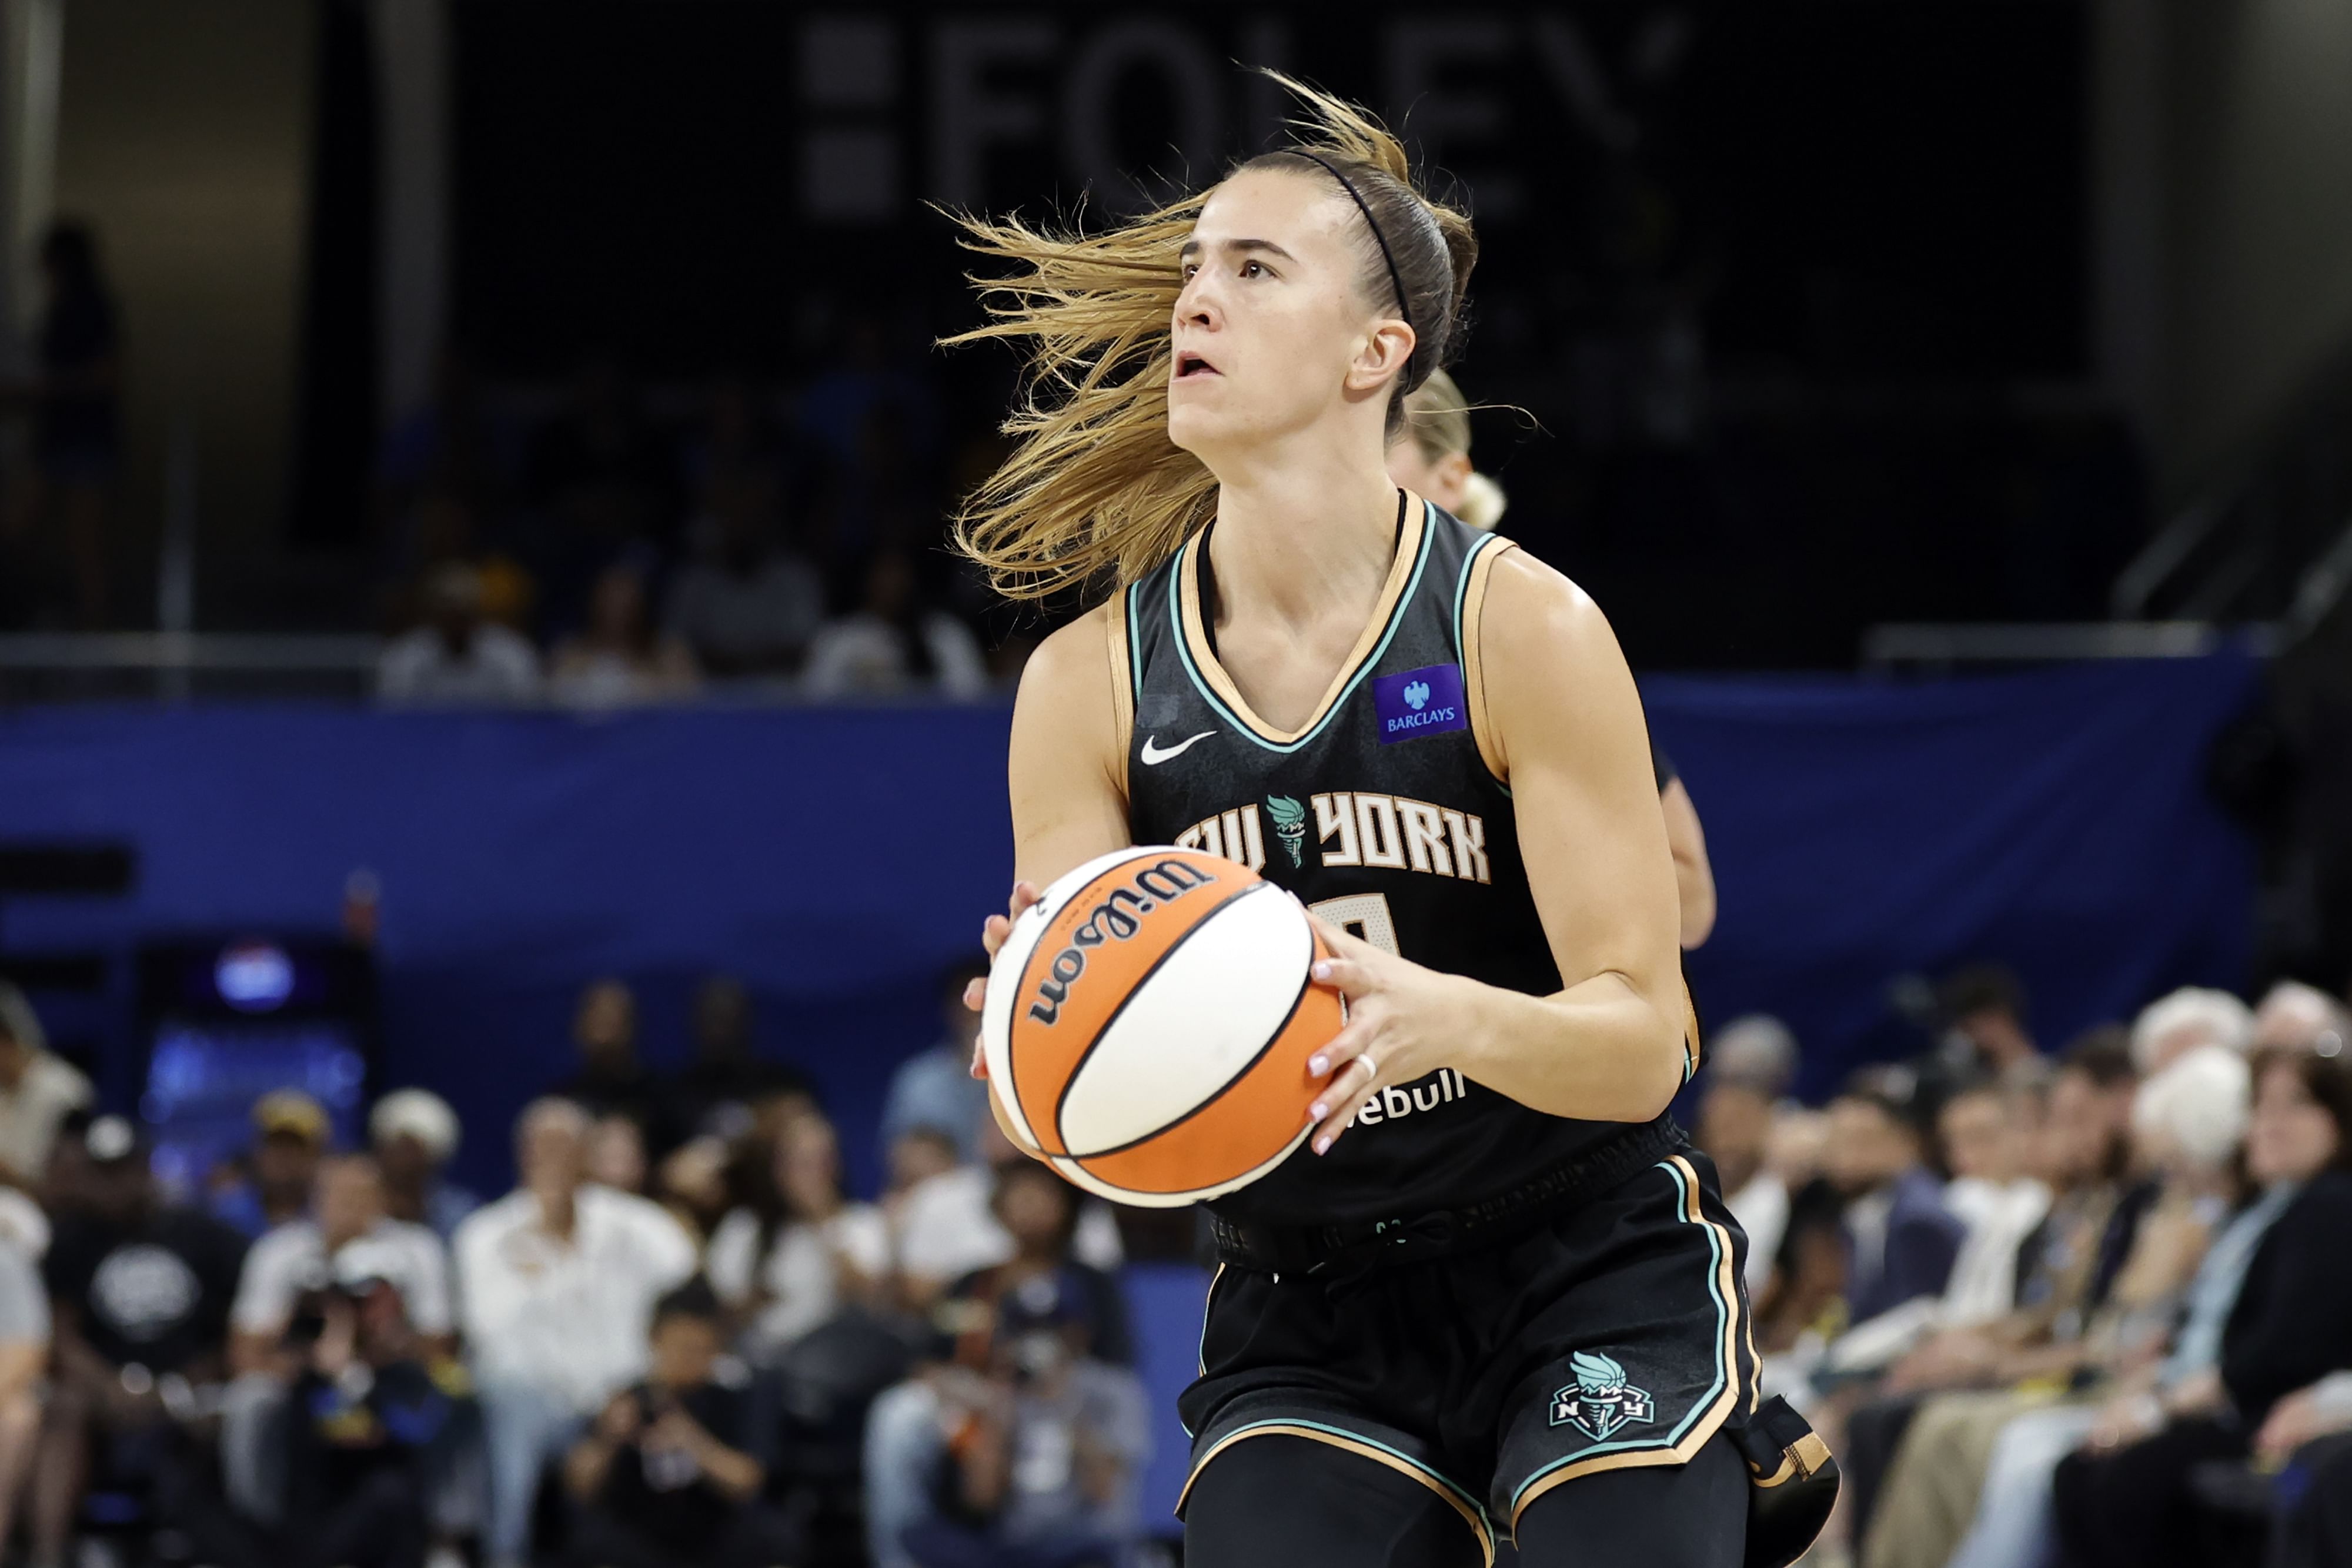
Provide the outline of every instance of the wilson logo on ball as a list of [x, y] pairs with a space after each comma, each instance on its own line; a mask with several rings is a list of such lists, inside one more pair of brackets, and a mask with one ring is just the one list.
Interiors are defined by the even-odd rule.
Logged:
[[1058, 952], [1037, 987], [1038, 999], [1029, 1007], [1029, 1016], [1048, 1026], [1056, 1024], [1071, 987], [1085, 972], [1087, 950], [1100, 946], [1108, 939], [1128, 942], [1142, 928], [1142, 917], [1157, 906], [1169, 904], [1193, 889], [1218, 881], [1214, 875], [1184, 860], [1168, 859], [1137, 873], [1126, 884], [1109, 893], [1071, 933], [1070, 944]]
[[995, 957], [982, 1022], [982, 1044], [994, 1102], [1013, 1134], [1076, 1185], [1126, 1203], [1171, 1206], [1232, 1191], [1282, 1163], [1306, 1138], [1318, 1080], [1306, 1070], [1308, 1057], [1338, 1032], [1344, 1019], [1336, 991], [1312, 984], [1311, 965], [1328, 950], [1302, 905], [1244, 865], [1195, 850], [1155, 845], [1113, 852], [1065, 874], [1017, 921]]

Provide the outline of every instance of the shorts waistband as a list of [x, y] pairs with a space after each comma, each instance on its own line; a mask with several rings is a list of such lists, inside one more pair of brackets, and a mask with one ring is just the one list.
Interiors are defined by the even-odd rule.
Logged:
[[1329, 1281], [1353, 1278], [1378, 1269], [1502, 1245], [1568, 1209], [1615, 1186], [1635, 1172], [1688, 1147], [1686, 1136], [1671, 1117], [1662, 1114], [1494, 1197], [1454, 1208], [1339, 1225], [1298, 1227], [1240, 1223], [1212, 1214], [1212, 1235], [1222, 1263], [1261, 1272], [1295, 1272]]

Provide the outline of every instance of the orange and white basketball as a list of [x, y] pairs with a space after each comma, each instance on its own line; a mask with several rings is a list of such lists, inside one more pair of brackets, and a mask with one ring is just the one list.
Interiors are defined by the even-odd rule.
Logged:
[[993, 962], [982, 1019], [983, 1047], [993, 1089], [1011, 1123], [1073, 1183], [1119, 1203], [1171, 1207], [1236, 1190], [1277, 1166], [1308, 1134], [1307, 1110], [1318, 1088], [1305, 1063], [1344, 1021], [1338, 994], [1310, 982], [1310, 965], [1328, 951], [1307, 915], [1289, 894], [1241, 864], [1196, 851], [1159, 847], [1128, 849], [1096, 859], [1058, 879], [1018, 922]]

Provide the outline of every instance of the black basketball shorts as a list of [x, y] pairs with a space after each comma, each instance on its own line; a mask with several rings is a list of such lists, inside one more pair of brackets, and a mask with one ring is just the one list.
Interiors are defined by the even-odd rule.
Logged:
[[1330, 1445], [1412, 1477], [1454, 1509], [1491, 1562], [1495, 1539], [1550, 1490], [1601, 1470], [1685, 1464], [1719, 1430], [1757, 1408], [1757, 1363], [1742, 1277], [1748, 1242], [1721, 1201], [1713, 1167], [1703, 1154], [1686, 1150], [1643, 1169], [1574, 1209], [1496, 1247], [1405, 1264], [1328, 1287], [1312, 1277], [1223, 1267], [1212, 1283], [1197, 1379], [1180, 1400], [1197, 1479], [1204, 1467], [1261, 1435], [1285, 1434]]

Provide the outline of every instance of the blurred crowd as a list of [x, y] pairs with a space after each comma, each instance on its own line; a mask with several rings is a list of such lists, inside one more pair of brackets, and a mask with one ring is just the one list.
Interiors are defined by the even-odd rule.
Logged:
[[1817, 1561], [1884, 1568], [2163, 1568], [2173, 1564], [2352, 1564], [2352, 1019], [2340, 1001], [2311, 987], [2284, 982], [2252, 1007], [2224, 991], [2182, 989], [2048, 1056], [2028, 1032], [2023, 996], [2005, 971], [1978, 968], [1951, 977], [1939, 998], [1948, 1034], [1917, 1060], [1859, 1071], [1819, 1111], [1788, 1101], [1797, 1043], [1775, 1019], [1740, 1019], [1713, 1039], [1696, 1131], [1750, 1239], [1745, 1264], [1768, 1387], [1803, 1407], [1840, 1457], [1845, 1490]]
[[1005, 1143], [968, 1067], [974, 1018], [960, 1002], [974, 966], [941, 977], [940, 1040], [898, 1071], [882, 1123], [887, 1182], [873, 1203], [846, 1195], [838, 1136], [801, 1071], [751, 1052], [750, 1004], [740, 984], [714, 977], [696, 996], [693, 1061], [663, 1074], [639, 1061], [635, 997], [614, 979], [587, 986], [574, 1011], [577, 1072], [523, 1110], [513, 1127], [514, 1190], [486, 1201], [447, 1176], [462, 1133], [452, 1107], [427, 1090], [404, 1087], [374, 1101], [362, 1147], [336, 1148], [329, 1113], [299, 1089], [273, 1091], [252, 1108], [251, 1140], [193, 1193], [162, 1188], [139, 1124], [92, 1111], [90, 1084], [45, 1047], [39, 1019], [16, 991], [0, 988], [0, 1553], [20, 1531], [28, 1565], [163, 1561], [255, 1568], [551, 1563], [639, 1568], [875, 1563], [877, 1568], [1124, 1568], [1143, 1535], [1138, 1489], [1150, 1436], [1119, 1270], [1129, 1255], [1118, 1218]]
[[940, 548], [948, 486], [938, 402], [920, 354], [895, 354], [880, 324], [858, 319], [845, 324], [828, 366], [789, 392], [730, 377], [661, 402], [609, 360], [591, 360], [551, 406], [485, 392], [458, 354], [443, 356], [430, 402], [393, 425], [377, 459], [372, 509], [383, 562], [382, 620], [394, 639], [378, 666], [379, 693], [391, 701], [551, 702], [591, 708], [679, 699], [711, 685], [830, 696], [926, 693], [971, 697], [995, 678], [976, 628], [994, 602], [976, 580], [956, 573]]

